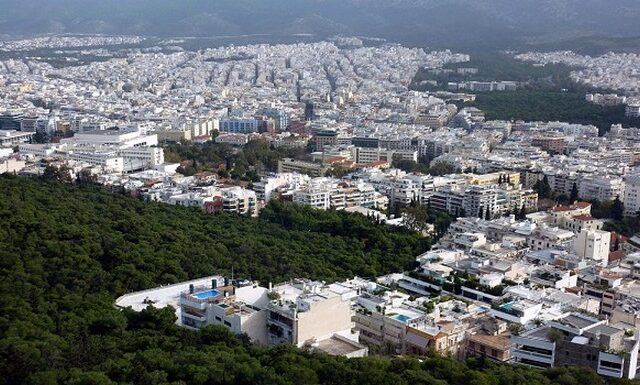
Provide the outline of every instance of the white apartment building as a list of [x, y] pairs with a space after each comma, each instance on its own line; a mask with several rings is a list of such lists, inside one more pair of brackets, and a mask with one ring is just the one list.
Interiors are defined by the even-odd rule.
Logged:
[[330, 208], [331, 200], [331, 189], [324, 186], [314, 186], [299, 190], [294, 191], [293, 196], [293, 202], [299, 204], [310, 206], [315, 208], [320, 209], [326, 210]]
[[380, 161], [386, 161], [390, 163], [394, 160], [401, 160], [418, 161], [418, 155], [417, 151], [405, 150], [389, 150], [381, 148], [353, 147], [351, 149], [351, 157], [356, 163], [361, 165], [365, 164], [369, 164]]
[[464, 192], [463, 208], [466, 215], [475, 216], [479, 216], [481, 212], [486, 216], [494, 217], [500, 214], [498, 206], [498, 195], [496, 189], [490, 187], [474, 186], [469, 186]]
[[569, 248], [572, 244], [574, 237], [574, 233], [570, 231], [558, 228], [544, 227], [539, 227], [532, 231], [527, 238], [531, 250], [536, 251], [552, 248]]
[[599, 262], [604, 266], [606, 266], [608, 262], [608, 256], [610, 252], [610, 245], [611, 233], [609, 232], [598, 230], [593, 230], [583, 229], [577, 236], [574, 242], [574, 250], [579, 257], [591, 259]]
[[640, 211], [640, 175], [629, 175], [625, 177], [624, 203], [625, 211], [625, 216], [630, 217], [636, 217]]
[[613, 200], [618, 196], [622, 201], [624, 197], [625, 184], [621, 177], [606, 175], [586, 175], [579, 178], [579, 197], [586, 200], [595, 200], [602, 201]]
[[111, 130], [95, 131], [84, 133], [77, 133], [71, 138], [62, 139], [61, 143], [73, 145], [106, 146], [117, 146], [121, 148], [135, 147], [154, 146], [158, 146], [158, 137], [154, 134], [149, 135], [143, 134], [141, 130], [137, 129], [131, 129], [129, 130]]
[[636, 118], [640, 117], [640, 104], [629, 104], [625, 109], [625, 114], [627, 117]]
[[344, 287], [337, 291], [316, 282], [307, 282], [303, 281], [290, 283], [274, 287], [271, 293], [272, 300], [267, 307], [267, 340], [270, 345], [289, 343], [302, 348], [305, 344], [318, 349], [331, 352], [333, 347], [348, 345], [350, 351], [347, 356], [354, 357], [367, 355], [368, 349], [357, 342], [359, 333], [353, 333], [351, 298], [355, 296], [355, 291]]
[[238, 186], [223, 188], [220, 190], [222, 195], [223, 211], [231, 213], [235, 213], [243, 215], [257, 216], [258, 214], [257, 197], [255, 192]]
[[114, 151], [92, 151], [70, 150], [68, 151], [55, 153], [58, 155], [62, 155], [61, 157], [66, 160], [70, 160], [88, 163], [88, 164], [101, 166], [112, 172], [120, 173], [125, 171], [125, 163], [123, 157], [119, 156]]
[[179, 194], [173, 195], [168, 199], [167, 203], [174, 205], [178, 205], [186, 207], [204, 207], [205, 203], [214, 201], [214, 197], [206, 194], [202, 194], [194, 192]]
[[124, 159], [126, 171], [128, 164], [131, 170], [143, 168], [152, 168], [160, 165], [164, 163], [164, 150], [159, 147], [124, 147], [126, 148], [121, 148], [116, 152]]
[[25, 154], [40, 158], [47, 158], [53, 155], [56, 151], [59, 146], [52, 144], [22, 144], [18, 146], [19, 154]]
[[308, 175], [296, 173], [280, 173], [273, 175], [264, 177], [258, 182], [254, 183], [254, 190], [256, 193], [258, 199], [266, 202], [270, 201], [278, 190], [284, 189], [292, 191], [298, 190], [306, 186], [310, 183], [311, 179]]
[[24, 143], [28, 143], [31, 141], [34, 134], [33, 132], [25, 132], [10, 130], [0, 130], [0, 147], [10, 147]]
[[180, 312], [180, 323], [184, 326], [192, 328], [201, 328], [208, 325], [220, 325], [226, 327], [236, 334], [246, 333], [254, 344], [267, 345], [266, 318], [267, 313], [266, 308], [269, 302], [267, 295], [267, 289], [256, 285], [236, 286], [230, 283], [228, 279], [213, 278], [211, 286], [201, 287], [190, 287], [188, 292], [181, 293], [179, 300]]

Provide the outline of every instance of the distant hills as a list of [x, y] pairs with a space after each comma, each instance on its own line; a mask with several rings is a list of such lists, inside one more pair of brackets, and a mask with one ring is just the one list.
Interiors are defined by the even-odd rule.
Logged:
[[54, 0], [0, 0], [0, 34], [24, 36], [47, 33], [89, 33], [134, 34], [161, 36], [207, 36], [258, 34], [311, 34], [323, 37], [338, 34], [376, 36], [407, 44], [472, 48], [516, 48], [525, 43], [550, 44], [593, 36], [623, 38], [640, 36], [640, 28], [637, 23], [640, 16], [640, 2], [636, 0], [348, 0]]

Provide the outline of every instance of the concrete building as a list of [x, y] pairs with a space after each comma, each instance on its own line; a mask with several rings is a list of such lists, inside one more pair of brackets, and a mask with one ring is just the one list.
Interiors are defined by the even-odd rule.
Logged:
[[632, 118], [636, 118], [640, 117], [640, 104], [629, 104], [625, 109], [625, 116]]
[[65, 144], [76, 145], [99, 146], [117, 146], [121, 148], [140, 147], [149, 147], [158, 145], [158, 137], [154, 134], [144, 134], [140, 129], [128, 129], [124, 130], [111, 130], [95, 131], [83, 133], [77, 133], [71, 138], [62, 139], [60, 142]]
[[16, 146], [23, 143], [27, 143], [31, 142], [34, 135], [34, 132], [24, 132], [12, 130], [0, 130], [0, 147], [11, 147]]
[[324, 176], [330, 167], [321, 164], [303, 161], [299, 161], [294, 159], [289, 158], [285, 158], [278, 161], [278, 173], [295, 173], [304, 174], [316, 177]]
[[226, 327], [236, 334], [246, 333], [252, 342], [263, 345], [267, 345], [266, 319], [267, 313], [266, 308], [269, 302], [267, 295], [267, 289], [253, 284], [238, 285], [230, 282], [228, 278], [212, 279], [211, 286], [191, 287], [188, 292], [183, 292], [180, 296], [179, 302], [180, 308], [181, 324], [187, 327], [196, 328], [201, 328], [208, 325], [220, 325]]
[[254, 118], [232, 117], [225, 117], [220, 119], [220, 123], [219, 124], [221, 132], [230, 133], [238, 133], [245, 134], [258, 132], [259, 128], [259, 121]]
[[608, 262], [608, 256], [610, 252], [610, 247], [611, 233], [609, 232], [598, 230], [593, 230], [583, 229], [577, 236], [574, 242], [574, 251], [579, 257], [591, 259], [599, 262], [604, 266], [606, 266]]
[[22, 170], [26, 166], [26, 162], [24, 161], [9, 157], [4, 159], [0, 158], [0, 174], [7, 173], [16, 173]]
[[624, 198], [625, 216], [631, 218], [637, 217], [640, 212], [640, 175], [629, 175], [624, 178], [625, 183]]
[[[347, 292], [337, 293], [319, 283], [302, 280], [282, 285], [273, 287], [270, 296], [271, 300], [267, 307], [267, 338], [270, 345], [276, 345], [282, 343], [289, 343], [299, 347], [306, 345], [313, 346], [321, 346], [322, 341], [333, 340], [349, 339], [357, 345], [357, 335], [351, 334], [352, 322], [351, 296], [356, 294]], [[362, 354], [366, 354], [367, 349], [360, 345], [358, 350]]]
[[563, 230], [559, 228], [541, 227], [533, 230], [527, 238], [529, 246], [533, 250], [542, 250], [550, 248], [562, 248], [567, 249], [571, 247], [573, 240], [575, 236], [573, 232], [567, 230]]
[[259, 212], [258, 213], [257, 197], [255, 192], [251, 190], [248, 190], [238, 186], [219, 189], [222, 195], [223, 210], [224, 212], [240, 214], [242, 215], [257, 216]]
[[572, 313], [561, 318], [551, 322], [546, 326], [528, 331], [521, 335], [512, 337], [513, 346], [512, 355], [514, 362], [537, 367], [559, 367], [570, 366], [589, 367], [602, 376], [617, 378], [635, 379], [638, 371], [638, 350], [640, 346], [640, 339], [625, 336], [625, 330], [608, 324], [606, 320], [600, 320], [578, 313]]

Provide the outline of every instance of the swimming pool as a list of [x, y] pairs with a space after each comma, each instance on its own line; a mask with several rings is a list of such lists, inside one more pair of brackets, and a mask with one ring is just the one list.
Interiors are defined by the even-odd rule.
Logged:
[[406, 323], [413, 318], [410, 317], [402, 314], [398, 314], [392, 317], [392, 318], [404, 323]]
[[216, 297], [220, 295], [220, 292], [212, 289], [213, 290], [209, 290], [191, 294], [195, 297], [199, 299], [207, 299]]

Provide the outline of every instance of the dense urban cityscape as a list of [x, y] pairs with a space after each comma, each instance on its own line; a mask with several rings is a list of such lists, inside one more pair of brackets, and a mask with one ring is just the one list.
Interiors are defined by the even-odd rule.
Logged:
[[[572, 52], [500, 52], [522, 68], [550, 70], [560, 65], [577, 89], [557, 89], [558, 93], [579, 93], [585, 108], [616, 109], [606, 127], [594, 121], [526, 121], [514, 115], [512, 119], [491, 120], [475, 100], [488, 94], [526, 93], [539, 79], [484, 78], [473, 53], [408, 47], [382, 40], [341, 36], [312, 42], [230, 45], [189, 50], [184, 38], [150, 39], [141, 36], [75, 35], [0, 40], [0, 216], [8, 227], [3, 227], [2, 383], [276, 383], [276, 373], [249, 376], [250, 364], [273, 370], [269, 355], [303, 354], [327, 364], [330, 355], [350, 359], [336, 362], [356, 372], [364, 356], [390, 357], [387, 364], [411, 357], [430, 377], [413, 383], [526, 383], [524, 379], [487, 382], [491, 373], [475, 382], [434, 374], [450, 359], [459, 371], [501, 370], [511, 364], [519, 376], [545, 376], [541, 383], [631, 383], [640, 377], [640, 55], [609, 52], [595, 57]], [[161, 335], [198, 340], [200, 350], [210, 341], [223, 350], [248, 349], [245, 373], [222, 365], [214, 381], [211, 372], [199, 378], [197, 366], [218, 358], [198, 357], [195, 350], [186, 363], [164, 355], [141, 353], [104, 337], [150, 329], [130, 337], [137, 348], [171, 349], [168, 339], [161, 348], [143, 339]], [[75, 351], [16, 343], [21, 340], [52, 341], [75, 327], [63, 320], [83, 302], [110, 303], [109, 316], [86, 306], [86, 332]], [[366, 378], [339, 379], [301, 373], [297, 383], [388, 383]], [[55, 318], [11, 324], [23, 305]], [[44, 277], [48, 269], [75, 277], [74, 269], [88, 278], [60, 281]], [[76, 288], [80, 293], [66, 300], [38, 300], [44, 290], [53, 298]], [[189, 247], [189, 256], [157, 245]], [[62, 362], [78, 362], [62, 374], [43, 370], [67, 368]], [[3, 297], [22, 290], [25, 297], [18, 302]], [[133, 362], [107, 357], [118, 349]], [[49, 289], [37, 289], [36, 270]], [[34, 268], [28, 257], [50, 262]], [[400, 381], [413, 381], [404, 371]]]

